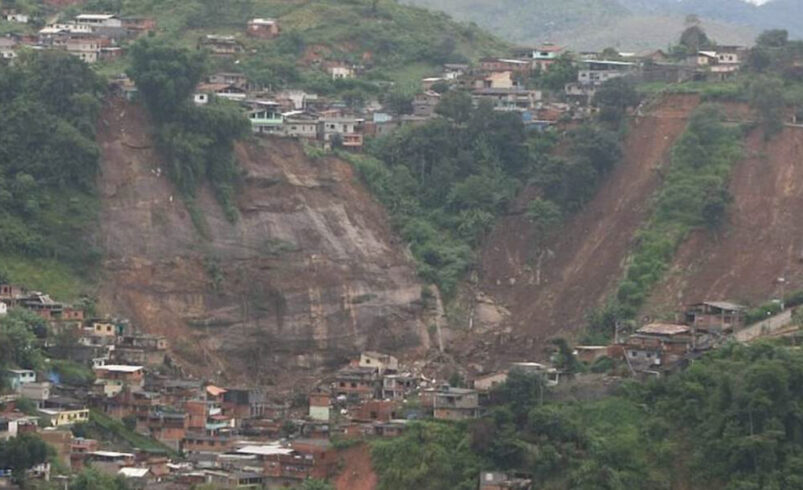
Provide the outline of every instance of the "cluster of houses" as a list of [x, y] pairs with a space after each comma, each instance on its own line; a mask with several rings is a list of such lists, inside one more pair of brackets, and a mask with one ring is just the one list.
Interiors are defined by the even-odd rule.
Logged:
[[[2, 374], [9, 390], [0, 396], [0, 440], [33, 431], [54, 447], [62, 466], [76, 472], [88, 465], [105, 472], [126, 478], [135, 488], [190, 488], [204, 483], [233, 488], [293, 488], [310, 478], [327, 479], [336, 475], [342, 463], [331, 440], [368, 437], [395, 437], [402, 434], [411, 419], [428, 418], [457, 421], [480, 417], [494, 387], [505, 381], [507, 371], [475, 378], [471, 388], [451, 386], [423, 375], [418, 368], [408, 368], [392, 355], [368, 351], [317, 383], [302, 400], [282, 395], [257, 386], [222, 385], [182, 375], [169, 359], [167, 338], [140, 333], [125, 320], [85, 318], [81, 310], [52, 300], [48, 295], [5, 284], [0, 285], [0, 302], [6, 315], [9, 308], [26, 308], [42, 317], [53, 332], [73, 332], [74, 343], [59, 346], [58, 356], [91, 369], [93, 381], [79, 384], [61, 379], [58, 370], [6, 369]], [[89, 422], [91, 411], [96, 418], [120, 420], [127, 430], [153, 439], [164, 450], [136, 449], [73, 435], [75, 425]], [[560, 373], [537, 363], [521, 362], [509, 367], [544, 376], [548, 384], [556, 384]], [[45, 465], [32, 469], [31, 476], [49, 478], [49, 467]], [[490, 482], [508, 481], [497, 472]], [[45, 339], [46, 353], [57, 347]], [[9, 476], [0, 467], [0, 481]], [[22, 398], [28, 408], [22, 413]]]
[[733, 338], [739, 338], [738, 334], [745, 326], [746, 306], [724, 301], [705, 301], [688, 307], [675, 323], [657, 322], [647, 323], [620, 340], [618, 332], [613, 344], [606, 346], [577, 346], [574, 353], [580, 361], [591, 364], [601, 357], [607, 357], [624, 361], [632, 373], [658, 376], [681, 369], [687, 365], [689, 361]]
[[[0, 59], [10, 63], [18, 56], [19, 50], [24, 48], [37, 50], [50, 49], [63, 50], [90, 64], [98, 62], [117, 59], [123, 55], [121, 44], [125, 41], [135, 38], [145, 33], [156, 29], [156, 19], [145, 17], [121, 17], [111, 14], [86, 14], [77, 15], [74, 19], [64, 22], [53, 22], [40, 29], [36, 34], [10, 34], [0, 38]], [[27, 23], [29, 19], [24, 15], [3, 13], [5, 20], [13, 19], [17, 22]]]
[[[83, 365], [93, 372], [93, 382], [76, 387], [60, 379], [58, 373], [9, 368], [3, 373], [10, 391], [0, 396], [0, 440], [34, 431], [55, 448], [62, 464], [76, 472], [88, 464], [97, 469], [126, 478], [137, 488], [191, 488], [202, 483], [234, 488], [293, 488], [310, 478], [325, 479], [335, 477], [343, 463], [332, 440], [371, 437], [387, 438], [402, 435], [411, 420], [426, 418], [457, 421], [479, 418], [492, 400], [494, 389], [504, 383], [513, 371], [541, 376], [545, 386], [557, 386], [568, 373], [536, 362], [513, 362], [504, 370], [475, 374], [465, 386], [453, 386], [425, 375], [418, 364], [407, 366], [392, 355], [367, 350], [330, 375], [322, 377], [304, 397], [289, 397], [258, 386], [223, 385], [182, 375], [167, 355], [168, 341], [162, 336], [143, 334], [121, 319], [84, 318], [82, 310], [52, 300], [48, 295], [0, 283], [0, 314], [8, 314], [9, 308], [23, 308], [38, 314], [54, 332], [73, 331], [75, 340], [70, 346], [60, 346], [59, 356]], [[578, 360], [591, 364], [603, 356], [620, 360], [635, 374], [659, 375], [678, 369], [743, 329], [746, 307], [723, 301], [708, 301], [689, 306], [675, 323], [648, 323], [609, 346], [576, 346], [574, 353]], [[131, 450], [74, 435], [70, 429], [89, 420], [91, 410], [98, 416], [123, 421], [129, 430], [158, 442], [163, 450]], [[483, 471], [478, 476], [479, 489], [532, 489], [532, 480], [525, 475]], [[34, 468], [30, 475], [48, 478], [48, 466]], [[19, 399], [25, 399], [35, 410], [18, 411]]]

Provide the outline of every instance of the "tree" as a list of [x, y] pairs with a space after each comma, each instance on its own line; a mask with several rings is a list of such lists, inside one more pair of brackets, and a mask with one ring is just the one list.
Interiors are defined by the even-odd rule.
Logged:
[[386, 107], [393, 113], [398, 115], [407, 114], [412, 114], [413, 110], [413, 96], [401, 90], [393, 90], [386, 95], [384, 101]]
[[376, 441], [372, 448], [372, 462], [379, 476], [378, 490], [440, 490], [444, 489], [461, 490], [473, 490], [476, 486], [476, 476], [479, 471], [479, 462], [477, 456], [471, 452], [468, 435], [456, 425], [433, 422], [416, 422], [408, 425], [402, 436], [392, 439]]
[[455, 90], [447, 92], [443, 95], [435, 109], [436, 113], [442, 116], [457, 122], [466, 122], [471, 116], [473, 104], [470, 96], [463, 91]]
[[39, 347], [39, 343], [34, 332], [35, 327], [43, 324], [43, 319], [37, 315], [29, 311], [21, 309], [13, 309], [5, 316], [0, 318], [0, 343], [3, 347], [0, 351], [0, 366], [15, 367], [38, 370], [44, 366], [44, 356]]
[[789, 35], [787, 30], [781, 29], [773, 29], [764, 31], [757, 37], [756, 42], [757, 46], [769, 48], [780, 48], [787, 45]]
[[754, 81], [750, 86], [750, 105], [757, 110], [764, 128], [765, 138], [768, 139], [782, 130], [785, 104], [783, 88], [783, 82], [776, 78], [760, 77]]
[[86, 468], [77, 476], [69, 486], [69, 490], [129, 490], [129, 486], [123, 477], [119, 476], [115, 477], [110, 476], [92, 468]]
[[11, 470], [14, 481], [19, 484], [24, 482], [27, 471], [37, 465], [44, 463], [53, 452], [41, 438], [34, 434], [29, 433], [25, 433], [6, 441], [0, 442], [0, 468]]
[[606, 81], [598, 88], [594, 96], [593, 103], [601, 109], [600, 118], [605, 121], [616, 122], [620, 121], [624, 116], [627, 108], [636, 106], [639, 102], [639, 97], [635, 87], [635, 83], [628, 77], [618, 77]]
[[705, 32], [700, 26], [695, 24], [688, 27], [681, 33], [679, 44], [685, 49], [687, 54], [694, 54], [701, 50], [706, 49], [712, 45]]
[[131, 66], [127, 74], [135, 81], [140, 94], [154, 117], [161, 121], [173, 119], [180, 108], [189, 102], [189, 98], [198, 83], [205, 68], [206, 59], [203, 52], [172, 46], [163, 41], [150, 38], [141, 38], [130, 47]]

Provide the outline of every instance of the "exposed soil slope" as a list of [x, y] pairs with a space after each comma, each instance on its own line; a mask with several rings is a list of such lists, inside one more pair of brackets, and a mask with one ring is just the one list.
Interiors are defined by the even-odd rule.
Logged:
[[314, 161], [307, 157], [296, 142], [278, 139], [251, 141], [236, 148], [246, 181], [237, 199], [241, 217], [235, 225], [228, 222], [210, 192], [202, 191], [195, 202], [208, 223], [208, 240], [199, 235], [185, 206], [162, 169], [148, 133], [148, 121], [142, 109], [119, 100], [109, 101], [101, 119], [98, 138], [102, 149], [102, 173], [99, 184], [102, 199], [101, 238], [105, 252], [104, 277], [100, 297], [102, 307], [124, 313], [146, 330], [169, 335], [175, 355], [192, 369], [209, 374], [224, 369], [227, 376], [241, 374], [253, 381], [273, 382], [283, 369], [339, 361], [365, 347], [393, 351], [427, 343], [421, 320], [420, 285], [403, 245], [392, 235], [385, 212], [358, 182], [349, 165], [335, 158]]
[[766, 143], [760, 130], [753, 131], [745, 143], [745, 159], [734, 168], [731, 179], [730, 190], [734, 200], [730, 207], [729, 221], [718, 234], [698, 230], [688, 238], [676, 254], [672, 269], [663, 283], [654, 290], [647, 312], [673, 311], [685, 304], [707, 299], [728, 299], [748, 303], [758, 303], [783, 292], [778, 277], [786, 278], [786, 291], [803, 287], [803, 159], [803, 128], [787, 127], [781, 134]]
[[344, 451], [339, 455], [343, 463], [341, 472], [334, 481], [336, 490], [374, 490], [377, 488], [378, 478], [372, 467], [370, 448], [367, 444], [360, 444]]
[[511, 215], [502, 220], [489, 238], [483, 253], [481, 268], [481, 289], [511, 312], [510, 321], [514, 336], [510, 349], [523, 346], [515, 337], [524, 335], [538, 343], [559, 332], [575, 330], [583, 326], [585, 315], [604, 300], [623, 273], [623, 262], [631, 248], [634, 234], [649, 212], [649, 200], [660, 184], [659, 168], [667, 162], [672, 145], [685, 128], [687, 117], [698, 104], [698, 98], [691, 96], [672, 96], [659, 102], [646, 115], [633, 119], [624, 146], [624, 159], [607, 178], [595, 198], [565, 224], [549, 246], [551, 254], [544, 262], [539, 286], [533, 266], [531, 227], [523, 213]]

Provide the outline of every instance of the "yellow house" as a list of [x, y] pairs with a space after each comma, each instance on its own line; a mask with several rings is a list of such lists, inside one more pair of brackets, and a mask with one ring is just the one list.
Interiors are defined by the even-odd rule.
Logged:
[[93, 322], [93, 329], [94, 335], [99, 336], [115, 336], [116, 332], [115, 325], [109, 322]]
[[75, 423], [88, 422], [89, 418], [89, 410], [85, 408], [84, 409], [66, 410], [44, 409], [39, 409], [39, 413], [54, 427], [58, 427], [75, 424]]

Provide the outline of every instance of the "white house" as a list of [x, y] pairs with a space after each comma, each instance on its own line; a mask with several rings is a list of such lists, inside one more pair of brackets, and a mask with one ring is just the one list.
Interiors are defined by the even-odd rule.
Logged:
[[92, 27], [122, 27], [122, 20], [115, 15], [111, 14], [80, 14], [75, 19], [76, 23]]

